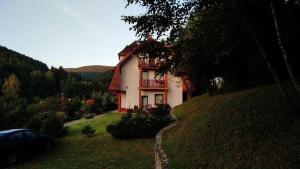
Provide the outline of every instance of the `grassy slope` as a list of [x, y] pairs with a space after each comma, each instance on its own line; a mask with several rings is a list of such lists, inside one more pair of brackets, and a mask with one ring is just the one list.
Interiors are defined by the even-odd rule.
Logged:
[[299, 159], [300, 148], [299, 141], [300, 131], [299, 112], [291, 110], [288, 106], [284, 104], [279, 94], [274, 86], [266, 86], [250, 90], [212, 97], [205, 95], [196, 97], [180, 106], [175, 109], [175, 113], [179, 120], [179, 125], [166, 134], [163, 140], [163, 145], [170, 159], [170, 164], [172, 169], [199, 169], [203, 168], [218, 169], [247, 169], [253, 168], [257, 169], [264, 168], [280, 169], [300, 168]]
[[[77, 169], [75, 168], [82, 169], [149, 169], [153, 168], [154, 161], [153, 156], [154, 139], [143, 139], [121, 140], [114, 140], [105, 130], [106, 125], [111, 122], [120, 119], [121, 115], [122, 114], [112, 113], [101, 117], [72, 124], [69, 124], [70, 136], [58, 140], [55, 149], [51, 152], [44, 154], [39, 157], [26, 161], [22, 164], [18, 165], [16, 169]], [[87, 138], [79, 135], [81, 127], [86, 124], [90, 124], [96, 131], [96, 136], [91, 138]]]

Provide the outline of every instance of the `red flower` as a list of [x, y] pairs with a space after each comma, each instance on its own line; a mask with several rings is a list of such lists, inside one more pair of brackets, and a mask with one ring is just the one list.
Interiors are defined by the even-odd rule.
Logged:
[[92, 99], [88, 99], [84, 101], [86, 102], [85, 103], [90, 106], [92, 105], [94, 101]]

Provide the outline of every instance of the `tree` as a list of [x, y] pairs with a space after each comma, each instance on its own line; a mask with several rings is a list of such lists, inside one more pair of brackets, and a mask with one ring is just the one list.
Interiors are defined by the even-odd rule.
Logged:
[[275, 7], [275, 4], [273, 0], [270, 0], [270, 6], [274, 20], [274, 28], [275, 26], [278, 42], [278, 43], [280, 47], [285, 63], [287, 71], [288, 72], [291, 79], [293, 83], [296, 90], [300, 93], [300, 83], [296, 76], [294, 71], [291, 65], [290, 60], [288, 56], [287, 50], [284, 44], [282, 34], [280, 30], [279, 25], [277, 14]]
[[14, 75], [16, 74], [13, 74], [11, 75], [7, 78], [5, 78], [5, 81], [2, 87], [2, 91], [4, 95], [11, 96], [18, 96], [20, 91], [20, 83], [16, 76]]
[[[144, 0], [128, 0], [128, 5], [137, 4], [146, 8], [146, 12], [138, 16], [123, 16], [123, 20], [128, 23], [134, 25], [130, 28], [135, 30], [137, 35], [145, 37], [147, 33], [155, 33], [159, 37], [169, 31], [167, 42], [172, 45], [173, 55], [169, 63], [163, 65], [164, 69], [173, 69], [183, 77], [188, 77], [194, 84], [200, 83], [210, 85], [211, 78], [218, 76], [225, 78], [225, 85], [229, 81], [238, 81], [237, 86], [242, 85], [252, 84], [253, 79], [263, 81], [266, 77], [271, 76], [276, 83], [283, 96], [285, 95], [281, 82], [286, 76], [282, 69], [283, 65], [282, 61], [278, 53], [279, 49], [275, 37], [274, 25], [269, 14], [269, 1], [260, 1], [212, 0], [208, 1], [190, 0], [185, 1], [167, 0], [156, 0], [152, 1]], [[299, 2], [296, 0], [278, 1], [282, 8], [289, 3], [291, 7], [286, 10], [290, 11], [293, 8], [299, 9]], [[261, 65], [260, 61], [264, 62], [269, 72], [268, 74]], [[293, 16], [296, 14], [291, 12], [287, 16]], [[260, 55], [261, 59], [255, 56]], [[261, 73], [258, 73], [256, 66]], [[261, 79], [256, 78], [257, 74]], [[294, 30], [293, 35], [296, 35]], [[259, 76], [265, 74], [266, 76]]]

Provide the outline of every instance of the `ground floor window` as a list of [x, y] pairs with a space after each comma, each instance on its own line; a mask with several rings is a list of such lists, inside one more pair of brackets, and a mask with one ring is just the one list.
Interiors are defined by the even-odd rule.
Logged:
[[164, 103], [163, 94], [155, 94], [155, 105], [163, 104]]

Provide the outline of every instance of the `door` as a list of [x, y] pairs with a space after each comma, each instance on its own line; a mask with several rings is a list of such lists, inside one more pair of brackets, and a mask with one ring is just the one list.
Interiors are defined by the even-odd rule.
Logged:
[[148, 82], [149, 76], [148, 71], [143, 71], [142, 74], [142, 86], [144, 87], [148, 87]]
[[148, 96], [142, 96], [142, 110], [145, 111], [147, 110], [148, 104]]

